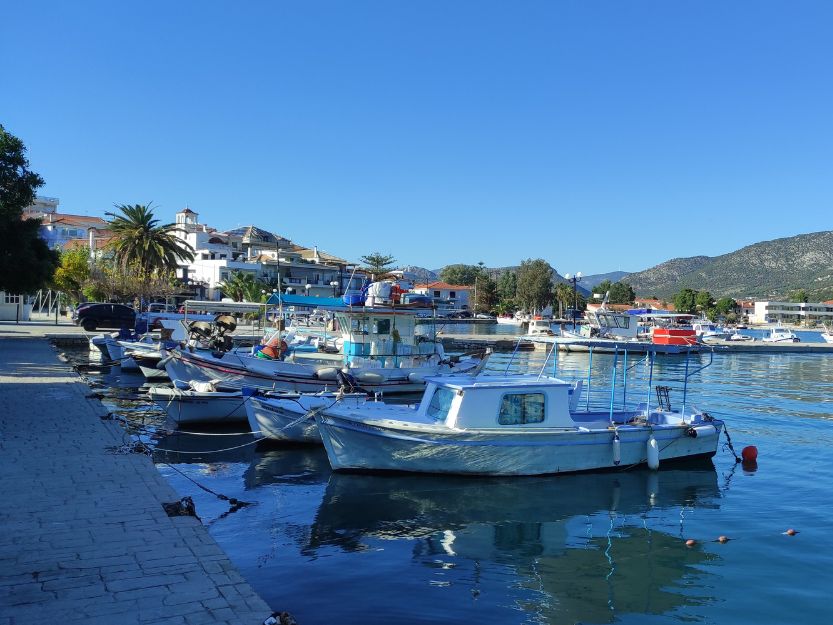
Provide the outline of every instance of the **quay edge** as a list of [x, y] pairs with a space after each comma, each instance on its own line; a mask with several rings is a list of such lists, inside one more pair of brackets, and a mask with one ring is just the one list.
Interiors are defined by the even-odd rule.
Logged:
[[123, 441], [123, 429], [114, 422], [101, 420], [108, 410], [98, 401], [89, 397], [89, 389], [69, 367], [59, 361], [42, 328], [33, 328], [31, 334], [15, 324], [0, 324], [0, 400], [5, 409], [0, 415], [0, 457], [4, 458], [0, 481], [5, 503], [0, 513], [0, 588], [0, 621], [20, 624], [52, 622], [58, 614], [61, 623], [192, 623], [261, 624], [273, 611], [255, 592], [199, 520], [189, 516], [168, 517], [161, 504], [181, 499], [145, 455], [112, 453]]

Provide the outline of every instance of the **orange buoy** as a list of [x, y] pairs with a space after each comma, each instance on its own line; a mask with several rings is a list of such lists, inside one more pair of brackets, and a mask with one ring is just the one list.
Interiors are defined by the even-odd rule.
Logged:
[[797, 530], [791, 528], [787, 530], [786, 530], [785, 534], [789, 536], [793, 536], [797, 534], [798, 533]]
[[758, 454], [758, 449], [754, 446], [748, 446], [743, 449], [741, 455], [743, 460], [747, 462], [752, 462], [756, 461]]
[[721, 543], [725, 543], [729, 541], [731, 539], [730, 538], [724, 535], [722, 535], [718, 537], [717, 541]]
[[693, 539], [688, 539], [687, 541], [686, 539], [685, 545], [688, 547], [692, 547], [696, 545], [696, 541]]

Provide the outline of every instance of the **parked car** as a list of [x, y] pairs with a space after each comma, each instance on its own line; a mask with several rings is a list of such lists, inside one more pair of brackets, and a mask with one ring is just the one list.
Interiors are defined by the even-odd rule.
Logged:
[[135, 324], [136, 314], [134, 310], [128, 306], [122, 304], [100, 303], [91, 303], [80, 306], [76, 309], [74, 321], [78, 325], [82, 326], [85, 331], [91, 332], [99, 328], [114, 329], [120, 329], [124, 327], [133, 328]]

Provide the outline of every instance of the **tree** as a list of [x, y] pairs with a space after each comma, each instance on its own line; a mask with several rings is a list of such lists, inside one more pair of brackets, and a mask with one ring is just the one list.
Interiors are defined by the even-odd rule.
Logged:
[[697, 311], [696, 297], [697, 295], [693, 289], [685, 288], [674, 297], [674, 305], [678, 313], [693, 314]]
[[30, 170], [25, 147], [22, 141], [9, 133], [0, 124], [0, 242], [0, 290], [15, 293], [29, 293], [45, 286], [53, 276], [57, 262], [57, 253], [49, 249], [46, 243], [39, 235], [40, 219], [22, 219], [23, 210], [33, 202], [37, 191], [44, 183], [40, 176]]
[[548, 263], [542, 259], [528, 259], [522, 262], [517, 272], [517, 282], [516, 297], [519, 303], [528, 310], [533, 311], [542, 309], [552, 301], [552, 291], [553, 287], [552, 276], [552, 269]]
[[807, 293], [805, 289], [801, 288], [790, 292], [789, 297], [789, 301], [795, 303], [807, 303], [809, 298]]
[[444, 267], [440, 272], [440, 279], [448, 284], [461, 285], [474, 285], [475, 279], [482, 275], [482, 268], [477, 265], [455, 264]]
[[217, 287], [223, 292], [224, 296], [229, 297], [235, 301], [240, 302], [261, 302], [266, 299], [262, 291], [267, 289], [267, 285], [257, 279], [253, 273], [241, 271], [233, 271], [229, 278], [217, 284]]
[[500, 275], [497, 285], [497, 291], [500, 309], [503, 313], [515, 308], [515, 300], [517, 284], [517, 277], [515, 271], [506, 271]]
[[593, 294], [599, 294], [603, 296], [611, 290], [614, 284], [609, 280], [604, 280], [591, 289]]
[[737, 302], [733, 299], [729, 297], [723, 297], [715, 303], [714, 307], [717, 314], [725, 317], [732, 313], [736, 312], [738, 308]]
[[628, 283], [619, 281], [613, 284], [610, 288], [610, 297], [609, 302], [613, 304], [632, 304], [635, 298], [635, 293], [632, 287]]
[[112, 218], [108, 225], [113, 235], [107, 247], [112, 251], [115, 262], [123, 268], [130, 266], [138, 267], [146, 276], [156, 271], [175, 271], [180, 260], [191, 262], [194, 257], [193, 250], [190, 245], [173, 234], [176, 227], [173, 223], [161, 225], [154, 215], [150, 204], [146, 205], [115, 205], [120, 213], [107, 212], [106, 215]]
[[564, 318], [564, 312], [574, 306], [574, 292], [572, 286], [567, 283], [559, 282], [554, 289], [554, 299], [559, 308], [559, 318]]
[[619, 282], [613, 283], [609, 280], [605, 280], [592, 288], [592, 293], [602, 295], [609, 293], [609, 297], [608, 302], [612, 304], [631, 304], [635, 298], [635, 293], [632, 287], [626, 282]]
[[172, 271], [157, 271], [147, 275], [138, 265], [132, 265], [125, 268], [109, 260], [99, 260], [91, 267], [89, 279], [83, 284], [82, 291], [85, 298], [95, 301], [122, 301], [147, 300], [158, 297], [168, 297], [179, 294], [182, 288]]
[[715, 302], [710, 292], [701, 289], [696, 295], [695, 301], [697, 310], [707, 315], [714, 307]]
[[67, 294], [71, 303], [76, 304], [82, 300], [83, 288], [90, 277], [89, 254], [88, 250], [82, 246], [59, 254], [59, 265], [54, 273], [53, 283], [55, 288]]
[[476, 292], [475, 311], [489, 311], [493, 310], [498, 301], [498, 296], [497, 283], [485, 273], [476, 279]]
[[385, 255], [378, 252], [373, 253], [360, 257], [360, 261], [365, 264], [364, 270], [368, 273], [372, 275], [373, 279], [381, 279], [385, 277], [391, 268], [390, 266], [396, 261], [393, 255]]

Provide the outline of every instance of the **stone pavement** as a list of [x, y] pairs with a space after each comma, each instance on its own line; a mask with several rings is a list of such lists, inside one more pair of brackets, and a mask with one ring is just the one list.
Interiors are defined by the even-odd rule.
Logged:
[[272, 613], [269, 607], [257, 596], [199, 521], [192, 517], [167, 517], [161, 503], [180, 499], [145, 455], [113, 454], [110, 449], [123, 443], [123, 431], [116, 423], [99, 419], [107, 412], [97, 400], [85, 398], [90, 390], [68, 366], [61, 363], [47, 340], [0, 328], [0, 561], [0, 625], [39, 623], [128, 625], [228, 623], [258, 625]]

